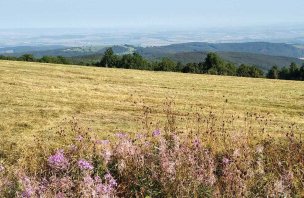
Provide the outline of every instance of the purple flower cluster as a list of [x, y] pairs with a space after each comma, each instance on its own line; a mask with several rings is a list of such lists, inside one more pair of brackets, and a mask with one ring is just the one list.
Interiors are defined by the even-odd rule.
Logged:
[[100, 178], [98, 177], [95, 178], [95, 181], [99, 181], [97, 186], [97, 190], [99, 194], [104, 195], [110, 195], [114, 193], [115, 191], [116, 186], [117, 188], [117, 183], [115, 179], [114, 179], [110, 173], [108, 173], [104, 176], [105, 182], [106, 183], [102, 183]]
[[223, 164], [227, 165], [228, 163], [229, 165], [230, 160], [228, 158], [224, 157], [222, 160]]
[[116, 133], [116, 136], [119, 138], [123, 138], [121, 139], [126, 138], [129, 136], [127, 134], [123, 133]]
[[85, 160], [82, 159], [78, 161], [78, 167], [82, 170], [93, 170], [94, 167], [88, 162]]
[[109, 145], [110, 143], [110, 141], [108, 140], [97, 140], [96, 143], [102, 145]]
[[158, 136], [161, 134], [161, 133], [159, 129], [158, 129], [154, 131], [153, 130], [152, 136], [155, 136], [153, 137]]
[[65, 198], [65, 197], [64, 193], [60, 192], [56, 194], [55, 198]]
[[26, 176], [22, 176], [21, 179], [21, 184], [23, 188], [23, 190], [21, 196], [23, 198], [30, 198], [34, 195], [35, 191], [32, 185], [32, 183], [30, 179], [31, 178], [29, 178]]
[[114, 197], [115, 191], [115, 187], [116, 189], [117, 185], [116, 181], [109, 173], [104, 176], [104, 182], [99, 176], [95, 176], [94, 178], [89, 175], [87, 175], [83, 177], [83, 181], [80, 186], [82, 191], [82, 195], [85, 197]]
[[[77, 136], [78, 141], [85, 141], [64, 147], [68, 150], [58, 150], [46, 159], [48, 164], [47, 170], [43, 170], [45, 174], [31, 174], [25, 169], [18, 170], [16, 184], [18, 188], [15, 193], [18, 197], [30, 198], [35, 197], [115, 197], [120, 194], [130, 197], [155, 191], [156, 198], [161, 192], [166, 197], [182, 196], [187, 197], [193, 196], [193, 192], [199, 196], [201, 191], [212, 192], [211, 197], [246, 197], [251, 195], [252, 184], [256, 182], [250, 178], [268, 178], [268, 165], [266, 160], [270, 150], [263, 145], [249, 146], [244, 143], [235, 146], [223, 151], [214, 150], [202, 136], [190, 134], [162, 132], [158, 130], [145, 134], [128, 134], [118, 133], [116, 140], [98, 140], [94, 137]], [[276, 166], [282, 173], [269, 177], [269, 183], [260, 191], [270, 197], [287, 196], [292, 195], [295, 181], [299, 178], [298, 172], [288, 167], [284, 171], [283, 160], [276, 160], [272, 166]], [[6, 182], [5, 168], [0, 163], [0, 197], [4, 197], [1, 193], [1, 187], [5, 184], [8, 190], [11, 186], [10, 181]], [[156, 182], [160, 185], [155, 186], [142, 181]], [[139, 191], [129, 191], [135, 185], [139, 187]], [[295, 163], [298, 167], [303, 168], [302, 164]], [[222, 174], [216, 174], [218, 169]], [[44, 163], [40, 168], [45, 168]], [[112, 172], [114, 166], [116, 170]]]
[[62, 150], [58, 150], [56, 153], [48, 158], [48, 164], [53, 168], [61, 170], [66, 170], [68, 168], [69, 164], [68, 160], [66, 159], [64, 155], [64, 151]]
[[108, 185], [112, 188], [117, 187], [117, 182], [116, 181], [110, 173], [107, 173], [104, 177]]
[[24, 198], [31, 198], [33, 193], [32, 189], [26, 188], [28, 189], [25, 189], [22, 193], [21, 197]]

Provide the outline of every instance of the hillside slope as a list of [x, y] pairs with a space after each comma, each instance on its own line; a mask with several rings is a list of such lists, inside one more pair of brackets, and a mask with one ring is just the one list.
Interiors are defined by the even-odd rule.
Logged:
[[63, 56], [68, 58], [74, 64], [90, 64], [95, 63], [100, 60], [103, 54], [108, 47], [112, 47], [115, 53], [121, 55], [136, 52], [142, 55], [146, 58], [154, 60], [160, 59], [163, 57], [168, 57], [183, 63], [196, 62], [201, 62], [206, 56], [206, 52], [217, 52], [223, 59], [238, 64], [236, 65], [245, 64], [255, 65], [264, 70], [267, 70], [276, 64], [278, 67], [287, 66], [292, 62], [302, 65], [304, 61], [298, 59], [304, 57], [304, 48], [299, 45], [295, 46], [287, 44], [277, 43], [256, 42], [246, 43], [205, 43], [193, 42], [191, 43], [184, 43], [165, 46], [149, 47], [137, 47], [129, 45], [101, 46], [66, 47], [60, 46], [37, 46], [36, 48], [32, 46], [27, 46], [4, 48], [0, 48], [0, 53], [10, 56], [19, 56], [25, 53], [33, 54], [35, 57], [39, 58], [43, 56]]
[[0, 48], [0, 55], [11, 56], [20, 56], [24, 54], [31, 54], [38, 58], [40, 58], [44, 56], [61, 56], [68, 57], [87, 56], [97, 54], [103, 54], [108, 47], [112, 47], [115, 53], [120, 54], [131, 53], [135, 50], [132, 46], [124, 45], [116, 45], [112, 46], [89, 46], [75, 47], [53, 46], [30, 46], [10, 47]]
[[150, 47], [142, 48], [138, 48], [138, 51], [142, 54], [146, 56], [158, 56], [165, 53], [169, 53], [192, 52], [203, 52], [201, 51], [208, 52], [243, 52], [259, 54], [278, 56], [294, 57], [296, 58], [303, 57], [304, 53], [303, 49], [296, 47], [292, 45], [281, 43], [254, 42], [244, 43], [209, 43], [191, 42], [193, 43], [188, 43], [174, 44], [166, 46]]
[[[221, 58], [229, 62], [235, 63], [237, 65], [244, 64], [255, 65], [261, 69], [265, 71], [269, 70], [272, 66], [277, 65], [278, 67], [289, 66], [293, 61], [300, 66], [304, 64], [304, 60], [298, 59], [298, 58], [279, 56], [273, 56], [269, 55], [257, 54], [242, 52], [216, 52]], [[153, 61], [160, 60], [165, 57], [169, 58], [176, 62], [181, 62], [185, 64], [188, 63], [199, 62], [203, 62], [207, 56], [208, 52], [181, 52], [177, 53], [162, 53], [151, 55], [153, 54], [141, 54], [146, 58]], [[91, 55], [72, 57], [69, 58], [70, 62], [75, 64], [86, 63], [92, 64], [97, 62], [101, 60], [103, 56], [103, 53], [97, 53]]]
[[[128, 131], [141, 131], [138, 124], [143, 116], [143, 106], [150, 106], [153, 110], [150, 115], [162, 119], [166, 119], [162, 113], [164, 101], [168, 98], [175, 100], [175, 110], [178, 115], [186, 115], [193, 110], [192, 106], [199, 108], [202, 113], [215, 112], [228, 118], [232, 115], [240, 116], [240, 125], [247, 112], [265, 114], [273, 120], [269, 125], [270, 130], [277, 130], [278, 126], [288, 127], [294, 122], [300, 127], [304, 127], [303, 111], [304, 101], [304, 82], [231, 77], [163, 72], [155, 72], [131, 70], [46, 64], [23, 62], [0, 61], [0, 88], [1, 92], [0, 99], [0, 134], [6, 141], [19, 142], [25, 141], [37, 134], [46, 136], [51, 135], [48, 130], [53, 127], [59, 127], [65, 119], [78, 118], [84, 126], [89, 126], [100, 132], [100, 136], [107, 135], [103, 132]], [[181, 121], [181, 127], [186, 123]], [[223, 115], [223, 107], [226, 113]]]

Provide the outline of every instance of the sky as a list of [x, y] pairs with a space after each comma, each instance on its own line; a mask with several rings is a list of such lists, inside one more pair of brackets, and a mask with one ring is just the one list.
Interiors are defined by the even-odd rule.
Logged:
[[1, 28], [137, 28], [168, 27], [172, 28], [229, 27], [263, 26], [274, 25], [283, 25], [304, 24], [304, 0], [199, 0], [100, 0], [0, 0], [0, 20]]

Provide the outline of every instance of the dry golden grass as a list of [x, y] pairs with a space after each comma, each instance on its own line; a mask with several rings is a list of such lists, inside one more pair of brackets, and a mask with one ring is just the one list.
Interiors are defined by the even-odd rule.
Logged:
[[280, 126], [287, 127], [294, 123], [298, 126], [300, 131], [304, 128], [304, 82], [246, 78], [185, 74], [166, 72], [156, 72], [89, 67], [69, 66], [23, 62], [0, 61], [0, 133], [2, 138], [15, 143], [26, 141], [34, 135], [43, 135], [50, 132], [50, 128], [60, 126], [65, 118], [69, 119], [75, 116], [88, 126], [101, 133], [117, 131], [139, 131], [138, 120], [143, 115], [142, 108], [145, 104], [153, 109], [152, 114], [156, 117], [162, 117], [163, 102], [168, 98], [175, 100], [175, 109], [181, 115], [198, 110], [204, 112], [214, 111], [225, 116], [238, 115], [242, 117], [248, 112], [252, 112], [268, 116], [272, 121], [273, 131], [280, 132]]

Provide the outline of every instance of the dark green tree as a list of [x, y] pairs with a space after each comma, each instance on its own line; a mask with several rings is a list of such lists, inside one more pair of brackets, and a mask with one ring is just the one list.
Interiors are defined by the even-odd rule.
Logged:
[[262, 78], [264, 76], [264, 72], [256, 66], [251, 66], [250, 69], [250, 76], [248, 77], [258, 78]]
[[293, 62], [292, 62], [290, 66], [289, 67], [289, 79], [294, 80], [300, 79], [299, 78], [299, 68], [297, 64]]
[[65, 57], [61, 56], [57, 56], [57, 62], [60, 64], [71, 64], [69, 62]]
[[26, 54], [22, 55], [19, 59], [22, 61], [34, 62], [35, 60], [34, 56], [31, 54]]
[[122, 68], [133, 69], [143, 69], [148, 70], [150, 69], [150, 65], [148, 61], [144, 59], [141, 55], [137, 53], [132, 53], [134, 54], [129, 54], [123, 55], [121, 59], [119, 61], [118, 66]]
[[48, 56], [44, 56], [38, 61], [40, 62], [47, 63], [51, 63], [52, 61], [52, 57]]
[[232, 76], [236, 75], [236, 72], [237, 68], [234, 64], [230, 63], [225, 63], [227, 62], [222, 61], [222, 64], [219, 65], [214, 68], [217, 71], [216, 74], [221, 75], [227, 75]]
[[228, 63], [227, 65], [226, 63], [226, 69], [224, 75], [235, 76], [236, 76], [237, 71], [237, 67], [233, 64], [232, 63]]
[[154, 68], [156, 72], [157, 71], [175, 71], [176, 67], [176, 63], [171, 60], [168, 58], [163, 58], [161, 62], [159, 62], [157, 66]]
[[208, 70], [212, 68], [221, 67], [223, 63], [222, 59], [215, 53], [208, 53], [204, 63], [202, 64], [203, 68], [202, 66], [202, 72], [204, 73], [208, 73]]
[[251, 73], [250, 75], [250, 66], [243, 64], [239, 66], [237, 70], [237, 76], [246, 77], [250, 77]]
[[300, 80], [304, 81], [304, 63], [301, 67], [299, 72]]
[[176, 69], [175, 70], [179, 72], [183, 72], [181, 71], [183, 70], [185, 66], [180, 62], [177, 62], [176, 67]]
[[268, 72], [266, 76], [267, 78], [274, 79], [278, 79], [279, 78], [279, 74], [280, 70], [277, 66], [273, 66]]
[[260, 78], [264, 76], [264, 74], [262, 70], [255, 66], [250, 66], [243, 64], [237, 69], [237, 76], [248, 77]]
[[187, 65], [183, 67], [182, 72], [185, 73], [198, 73], [200, 72], [199, 67], [197, 63], [187, 63], [189, 64], [185, 64]]
[[99, 66], [106, 67], [114, 67], [118, 65], [119, 57], [116, 55], [114, 53], [112, 48], [108, 48], [105, 52], [100, 62]]
[[285, 67], [281, 68], [281, 70], [279, 72], [279, 79], [284, 79], [289, 80], [290, 79], [290, 75], [289, 70], [287, 67]]

